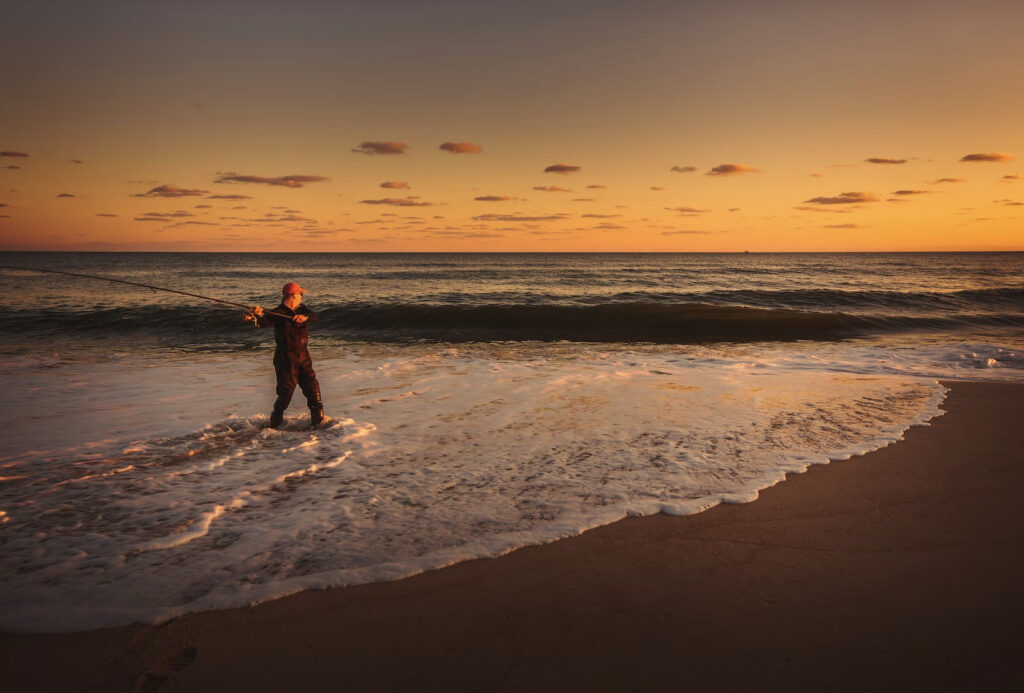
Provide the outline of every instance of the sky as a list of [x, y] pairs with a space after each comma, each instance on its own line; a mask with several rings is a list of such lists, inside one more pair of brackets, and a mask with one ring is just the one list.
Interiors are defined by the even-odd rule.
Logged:
[[346, 1], [182, 0], [178, 2], [3, 0], [0, 17], [0, 250], [261, 251], [630, 251], [647, 252], [1024, 250], [1024, 3], [1019, 0], [736, 0], [528, 1], [404, 0]]

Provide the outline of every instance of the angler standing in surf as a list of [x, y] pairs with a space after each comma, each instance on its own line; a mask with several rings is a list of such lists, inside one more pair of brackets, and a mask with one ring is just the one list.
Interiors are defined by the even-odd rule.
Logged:
[[312, 361], [308, 349], [308, 325], [319, 321], [319, 315], [302, 304], [303, 294], [307, 292], [295, 282], [289, 282], [282, 287], [282, 303], [272, 311], [266, 311], [260, 306], [254, 306], [246, 319], [252, 320], [257, 327], [274, 326], [276, 346], [273, 360], [277, 379], [276, 391], [277, 395], [270, 418], [269, 426], [277, 429], [283, 422], [285, 409], [289, 406], [296, 384], [301, 388], [310, 410], [311, 425], [316, 426], [325, 419], [319, 384], [312, 366]]

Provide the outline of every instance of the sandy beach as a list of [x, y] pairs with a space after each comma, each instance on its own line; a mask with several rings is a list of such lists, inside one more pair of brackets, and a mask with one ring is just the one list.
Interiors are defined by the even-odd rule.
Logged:
[[137, 626], [65, 635], [0, 635], [4, 690], [63, 691], [495, 690], [504, 691], [579, 690], [623, 691], [730, 690], [756, 686], [776, 690], [1014, 690], [1024, 682], [1017, 660], [1024, 571], [1024, 436], [1019, 421], [1024, 388], [1014, 385], [954, 382], [943, 408], [949, 413], [907, 433], [906, 440], [863, 457], [814, 468], [765, 491], [755, 503], [720, 506], [694, 516], [632, 518], [553, 544], [522, 549], [497, 559], [471, 561], [396, 582], [303, 593], [255, 607], [190, 615], [156, 626]]

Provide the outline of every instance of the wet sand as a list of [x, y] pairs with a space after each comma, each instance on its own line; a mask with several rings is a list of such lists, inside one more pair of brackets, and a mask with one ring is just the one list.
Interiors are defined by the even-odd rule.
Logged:
[[949, 413], [907, 433], [906, 440], [872, 454], [812, 469], [763, 492], [755, 503], [719, 506], [695, 516], [632, 518], [548, 545], [523, 549], [499, 558], [467, 562], [397, 582], [303, 593], [255, 607], [190, 615], [158, 626], [138, 626], [65, 635], [0, 635], [0, 688], [13, 691], [209, 691], [418, 691], [441, 690], [520, 691], [728, 691], [741, 689], [858, 691], [1015, 690], [1024, 685], [1024, 667], [1017, 662], [1024, 605], [1024, 386], [955, 382], [943, 407]]

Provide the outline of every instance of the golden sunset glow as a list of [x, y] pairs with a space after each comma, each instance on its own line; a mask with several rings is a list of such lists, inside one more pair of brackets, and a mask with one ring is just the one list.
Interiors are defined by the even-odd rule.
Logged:
[[400, 251], [697, 251], [1024, 250], [1024, 96], [1019, 88], [1024, 3], [993, 0], [978, 2], [685, 2], [302, 2], [290, 3], [5, 2], [0, 137], [0, 250]]

